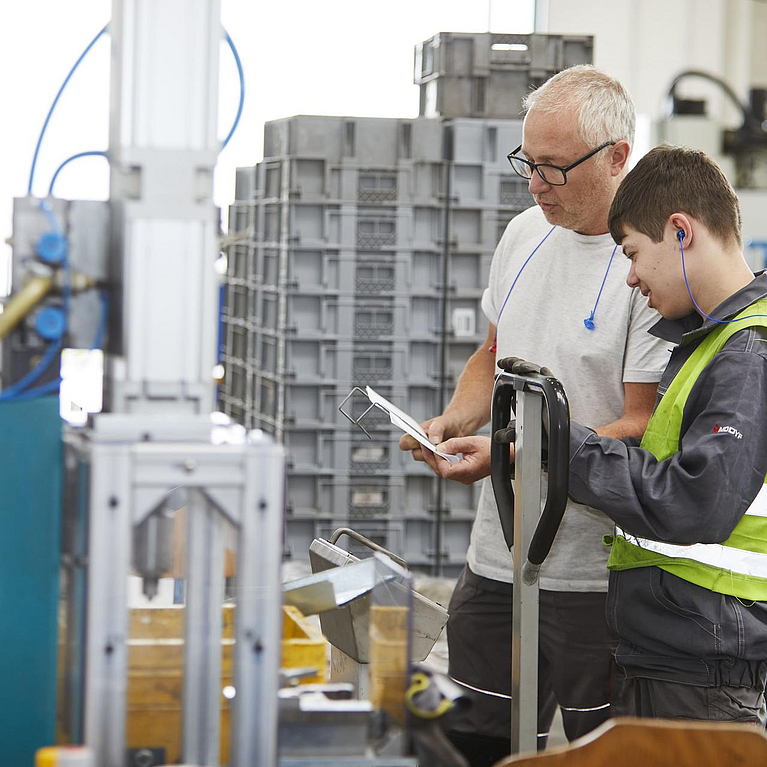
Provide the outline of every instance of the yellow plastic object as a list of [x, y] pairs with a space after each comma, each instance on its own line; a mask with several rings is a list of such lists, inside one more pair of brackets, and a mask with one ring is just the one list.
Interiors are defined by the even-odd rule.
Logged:
[[[184, 611], [183, 605], [159, 608], [133, 608], [130, 613], [128, 660], [129, 670], [127, 701], [126, 745], [130, 747], [153, 746], [166, 748], [166, 763], [175, 763], [180, 756], [183, 680], [184, 631], [183, 627]], [[319, 630], [294, 607], [283, 606], [282, 666], [289, 668], [314, 667], [320, 669], [317, 675], [300, 680], [302, 684], [327, 681], [327, 642]], [[221, 736], [220, 763], [227, 764], [229, 759], [230, 703], [223, 693], [234, 691], [233, 665], [235, 605], [224, 605], [222, 609], [222, 623]]]
[[304, 678], [300, 684], [324, 683], [328, 680], [327, 642], [318, 627], [302, 615], [300, 611], [295, 606], [283, 605], [282, 666], [286, 668], [297, 668], [312, 667], [318, 669], [318, 673], [312, 677]]
[[419, 672], [412, 675], [410, 687], [408, 689], [405, 698], [408, 709], [416, 716], [422, 719], [435, 719], [440, 717], [452, 708], [452, 701], [446, 698], [442, 699], [440, 703], [436, 709], [432, 711], [425, 710], [418, 707], [414, 700], [415, 695], [427, 689], [430, 683], [429, 679], [426, 674]]
[[58, 754], [60, 749], [56, 747], [46, 747], [37, 750], [35, 757], [35, 767], [58, 767]]
[[56, 747], [46, 747], [38, 749], [35, 756], [35, 767], [94, 767], [93, 753], [90, 748], [83, 746], [58, 746]]

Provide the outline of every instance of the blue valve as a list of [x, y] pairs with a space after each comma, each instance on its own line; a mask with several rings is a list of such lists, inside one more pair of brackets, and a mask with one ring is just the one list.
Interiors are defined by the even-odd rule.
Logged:
[[66, 328], [66, 318], [64, 313], [59, 307], [45, 307], [37, 316], [35, 322], [35, 329], [43, 338], [49, 341], [58, 341], [63, 335]]
[[38, 240], [36, 246], [36, 250], [39, 257], [45, 262], [49, 264], [59, 264], [66, 258], [67, 252], [67, 244], [66, 237], [60, 233], [55, 231], [51, 231], [42, 235]]

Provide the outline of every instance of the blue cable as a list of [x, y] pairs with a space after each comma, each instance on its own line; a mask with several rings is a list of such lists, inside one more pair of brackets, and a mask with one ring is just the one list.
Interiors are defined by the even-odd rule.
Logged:
[[14, 397], [7, 399], [2, 399], [2, 401], [10, 401], [15, 402], [28, 400], [49, 394], [57, 393], [62, 379], [58, 378], [57, 379], [29, 390], [18, 393]]
[[[31, 166], [27, 192], [31, 197], [36, 166], [42, 142], [50, 120], [62, 94], [74, 73], [82, 61], [102, 35], [106, 33], [108, 29], [107, 23], [91, 41], [75, 62], [58, 91], [44, 121], [35, 149]], [[245, 94], [245, 84], [243, 67], [236, 47], [229, 33], [224, 29], [225, 39], [231, 50], [237, 67], [240, 86], [240, 94], [237, 112], [234, 122], [222, 144], [219, 151], [223, 150], [227, 145], [237, 129], [243, 110]], [[79, 157], [100, 154], [106, 156], [106, 152], [85, 152], [72, 156], [59, 166], [51, 182], [52, 189], [59, 171], [70, 161]]]
[[618, 247], [616, 244], [613, 250], [604, 275], [596, 301], [589, 317], [583, 320], [585, 327], [590, 331], [595, 329], [595, 324], [594, 319], [607, 277], [616, 252]]
[[[64, 250], [64, 254], [62, 260], [62, 268], [64, 269], [65, 277], [62, 293], [63, 297], [63, 308], [65, 320], [64, 332], [67, 329], [69, 316], [69, 305], [71, 293], [71, 272], [68, 253], [68, 243]], [[44, 212], [50, 223], [53, 232], [64, 238], [62, 229], [60, 227], [53, 211], [46, 200], [42, 200], [39, 207]]]
[[685, 235], [680, 231], [677, 236], [680, 242], [682, 262], [683, 272], [685, 283], [690, 297], [698, 313], [706, 319], [721, 324], [728, 324], [754, 318], [760, 318], [767, 317], [767, 314], [755, 314], [730, 320], [722, 320], [714, 318], [705, 313], [699, 306], [695, 300], [692, 294], [687, 277], [685, 263], [683, 239]]
[[219, 151], [222, 151], [227, 145], [235, 132], [237, 128], [242, 114], [245, 96], [245, 84], [243, 68], [237, 49], [226, 29], [223, 29], [226, 41], [231, 49], [237, 67], [240, 85], [240, 95], [237, 113], [233, 124], [228, 134], [224, 140]]
[[[60, 342], [50, 345], [45, 354], [51, 353], [51, 359], [42, 359], [38, 365], [23, 378], [0, 394], [0, 402], [11, 401], [22, 401], [57, 392], [61, 383], [60, 377], [37, 387], [23, 391], [25, 387], [36, 380], [50, 363], [58, 350]], [[99, 349], [103, 344], [108, 317], [109, 297], [106, 290], [102, 290], [100, 294], [102, 308], [100, 322], [91, 349]]]
[[508, 292], [500, 310], [496, 327], [500, 324], [500, 320], [509, 298], [519, 278], [529, 262], [537, 251], [551, 234], [555, 230], [556, 226], [553, 226], [541, 241], [530, 254], [525, 261], [516, 276]]
[[54, 99], [46, 117], [37, 142], [30, 171], [28, 186], [28, 195], [31, 196], [36, 165], [42, 141], [52, 115], [63, 92], [72, 76], [81, 62], [99, 39], [108, 30], [108, 25], [105, 25], [93, 39], [79, 57], [70, 70]]
[[49, 345], [38, 364], [31, 370], [26, 373], [23, 377], [0, 393], [0, 401], [5, 401], [13, 399], [27, 387], [38, 379], [51, 363], [61, 348], [61, 340], [60, 340]]
[[[64, 331], [65, 333], [68, 326], [70, 295], [71, 297], [71, 272], [68, 254], [68, 244], [64, 249], [62, 261], [62, 266], [65, 276], [62, 292], [62, 297], [63, 309], [65, 320]], [[51, 228], [52, 232], [63, 238], [64, 236], [62, 229], [59, 225], [55, 215], [47, 200], [41, 200], [39, 204], [39, 209], [45, 214]]]
[[106, 151], [89, 151], [81, 152], [71, 156], [59, 165], [55, 172], [49, 185], [48, 196], [53, 196], [54, 187], [59, 174], [67, 164], [74, 160], [84, 157], [91, 156], [101, 156], [108, 159], [108, 155]]
[[109, 293], [105, 290], [100, 291], [101, 307], [101, 315], [100, 320], [95, 337], [91, 346], [91, 350], [99, 349], [103, 346], [107, 325], [109, 310]]
[[[613, 250], [603, 277], [601, 285], [593, 308], [588, 318], [583, 319], [584, 326], [591, 332], [595, 329], [594, 317], [612, 264], [618, 247], [616, 244]], [[503, 312], [511, 294], [517, 282], [525, 268], [537, 251], [549, 237], [557, 226], [553, 226], [527, 258], [519, 270], [505, 298], [498, 316], [498, 320], [496, 324], [496, 329], [499, 325]], [[497, 340], [497, 330], [495, 338], [491, 351], [495, 351]]]
[[39, 205], [40, 210], [43, 212], [47, 220], [52, 231], [58, 234], [62, 234], [54, 213], [47, 201], [42, 200]]
[[[245, 93], [245, 86], [244, 73], [240, 57], [233, 41], [228, 32], [224, 29], [225, 38], [233, 54], [237, 68], [240, 86], [240, 94], [237, 112], [233, 123], [218, 152], [225, 148], [236, 131], [240, 121], [244, 105]], [[38, 155], [43, 136], [51, 116], [64, 89], [75, 70], [92, 46], [107, 29], [106, 25], [88, 46], [78, 59], [62, 85], [50, 109], [40, 135], [33, 160], [28, 189], [28, 193], [31, 195], [32, 184]], [[86, 156], [102, 156], [108, 159], [107, 151], [92, 150], [78, 153], [68, 158], [59, 165], [52, 178], [49, 188], [48, 195], [52, 197], [55, 184], [59, 174], [64, 167], [72, 161]]]

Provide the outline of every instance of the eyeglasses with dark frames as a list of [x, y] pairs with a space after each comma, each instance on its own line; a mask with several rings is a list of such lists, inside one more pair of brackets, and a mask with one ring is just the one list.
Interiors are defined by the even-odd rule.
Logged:
[[604, 143], [569, 165], [564, 167], [543, 163], [534, 163], [516, 155], [522, 149], [522, 144], [506, 156], [511, 166], [518, 175], [528, 180], [532, 178], [533, 172], [537, 172], [541, 179], [546, 183], [552, 186], [561, 186], [567, 183], [567, 172], [571, 170], [605, 148], [614, 145], [618, 142], [613, 141]]

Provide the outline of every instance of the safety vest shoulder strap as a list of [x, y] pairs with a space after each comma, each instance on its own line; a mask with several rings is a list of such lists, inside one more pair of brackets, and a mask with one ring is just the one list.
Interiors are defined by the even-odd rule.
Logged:
[[703, 339], [684, 364], [669, 386], [649, 422], [640, 446], [649, 451], [659, 460], [663, 460], [678, 451], [679, 441], [684, 409], [689, 393], [703, 370], [734, 334], [749, 327], [767, 327], [767, 299], [760, 299], [735, 316], [733, 320], [714, 329]]

